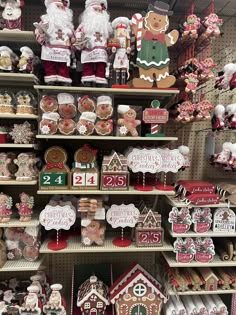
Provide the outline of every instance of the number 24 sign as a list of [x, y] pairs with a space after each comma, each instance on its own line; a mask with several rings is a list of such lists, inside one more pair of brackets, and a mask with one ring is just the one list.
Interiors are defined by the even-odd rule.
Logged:
[[44, 187], [52, 187], [54, 186], [59, 187], [63, 187], [68, 185], [67, 176], [69, 175], [66, 173], [41, 173], [40, 178], [40, 186]]

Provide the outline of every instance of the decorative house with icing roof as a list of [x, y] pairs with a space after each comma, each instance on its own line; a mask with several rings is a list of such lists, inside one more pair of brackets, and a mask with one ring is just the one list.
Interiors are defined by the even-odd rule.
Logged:
[[101, 175], [101, 190], [128, 190], [129, 186], [129, 173], [127, 165], [127, 158], [123, 155], [117, 153], [113, 151], [111, 155], [107, 156], [104, 156], [102, 164]]
[[161, 226], [161, 215], [157, 212], [152, 211], [152, 210], [145, 207], [144, 208], [139, 217], [135, 230], [135, 235], [136, 245], [141, 247], [142, 246], [163, 246], [164, 232], [163, 228]]
[[163, 303], [167, 303], [167, 298], [160, 283], [153, 277], [143, 268], [138, 264], [133, 264], [125, 273], [120, 276], [117, 280], [110, 288], [110, 299], [111, 303], [115, 305], [116, 315], [160, 315]]
[[79, 287], [77, 299], [77, 306], [80, 307], [80, 308], [82, 315], [104, 315], [107, 305], [109, 305], [109, 289], [107, 285], [106, 285], [100, 280], [95, 276], [92, 276], [88, 279]]

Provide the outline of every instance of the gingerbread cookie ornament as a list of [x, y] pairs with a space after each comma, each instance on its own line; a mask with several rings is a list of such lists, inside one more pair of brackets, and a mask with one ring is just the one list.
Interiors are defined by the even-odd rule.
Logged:
[[137, 137], [139, 134], [137, 130], [137, 128], [140, 124], [141, 126], [141, 120], [137, 120], [136, 117], [137, 115], [137, 111], [133, 108], [128, 105], [119, 105], [118, 108], [118, 113], [119, 113], [121, 117], [118, 120], [117, 124], [120, 126], [118, 130], [119, 136], [125, 136], [130, 135], [134, 137]]
[[170, 87], [175, 83], [176, 79], [175, 77], [169, 74], [169, 66], [170, 60], [168, 52], [168, 48], [177, 42], [179, 35], [178, 30], [173, 30], [167, 34], [165, 33], [169, 26], [169, 16], [173, 15], [173, 11], [169, 11], [169, 5], [161, 1], [155, 1], [154, 4], [149, 4], [148, 11], [143, 18], [139, 13], [132, 16], [132, 30], [133, 34], [136, 39], [137, 55], [136, 63], [139, 69], [139, 78], [134, 78], [132, 82], [133, 87], [138, 88], [152, 88], [155, 81], [158, 88], [166, 88]]

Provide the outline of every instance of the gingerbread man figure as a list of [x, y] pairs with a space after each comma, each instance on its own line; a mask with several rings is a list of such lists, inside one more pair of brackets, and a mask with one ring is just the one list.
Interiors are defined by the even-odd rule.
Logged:
[[22, 153], [18, 155], [17, 159], [14, 159], [14, 163], [18, 166], [18, 170], [15, 174], [17, 182], [18, 181], [31, 181], [34, 175], [33, 168], [34, 162], [30, 155], [26, 153]]
[[218, 15], [214, 13], [211, 13], [210, 15], [206, 17], [204, 23], [206, 27], [206, 30], [203, 36], [208, 37], [215, 38], [219, 36], [221, 32], [220, 31], [220, 27], [222, 26], [223, 22], [223, 20], [221, 19], [219, 19]]
[[209, 102], [211, 101], [205, 100], [201, 100], [196, 106], [196, 110], [198, 113], [195, 119], [199, 121], [200, 120], [205, 120], [203, 121], [210, 120], [211, 120], [211, 117], [210, 110], [213, 110], [214, 108], [214, 106]]
[[119, 105], [118, 108], [118, 113], [123, 117], [119, 119], [118, 118], [119, 133], [120, 136], [125, 136], [130, 134], [130, 135], [134, 137], [138, 136], [138, 133], [137, 128], [141, 123], [141, 121], [140, 120], [136, 120], [136, 111], [133, 109], [128, 105]]
[[82, 239], [82, 243], [85, 245], [91, 245], [94, 243], [98, 245], [102, 245], [104, 241], [104, 238], [105, 228], [99, 221], [93, 220], [85, 227], [82, 227], [82, 233], [81, 231]]
[[187, 93], [192, 92], [194, 95], [196, 92], [197, 86], [199, 82], [199, 81], [196, 74], [192, 73], [186, 75], [187, 79], [186, 77], [185, 81], [187, 84], [185, 90]]
[[183, 39], [185, 39], [189, 37], [193, 39], [197, 39], [198, 38], [198, 34], [197, 32], [200, 27], [200, 19], [194, 14], [192, 14], [188, 16], [186, 22], [185, 21], [184, 26]]
[[8, 154], [6, 153], [0, 153], [0, 180], [6, 181], [11, 179], [11, 177], [12, 177], [10, 172], [8, 168], [8, 166], [11, 162], [11, 160], [12, 159], [8, 158]]
[[195, 109], [195, 105], [193, 104], [189, 101], [186, 101], [178, 105], [178, 109], [176, 110], [180, 113], [179, 114], [175, 120], [178, 122], [187, 123], [193, 120], [194, 116], [193, 117], [193, 113]]
[[137, 55], [136, 63], [139, 69], [139, 78], [133, 79], [132, 84], [134, 88], [152, 88], [155, 81], [158, 88], [166, 88], [170, 87], [175, 83], [176, 79], [175, 77], [169, 74], [169, 66], [170, 60], [168, 52], [168, 48], [177, 42], [179, 35], [178, 30], [173, 30], [167, 34], [165, 33], [169, 25], [169, 16], [173, 15], [173, 11], [169, 11], [169, 6], [167, 3], [160, 1], [155, 1], [154, 4], [149, 4], [147, 13], [144, 18], [139, 13], [132, 16], [132, 30], [136, 39]]

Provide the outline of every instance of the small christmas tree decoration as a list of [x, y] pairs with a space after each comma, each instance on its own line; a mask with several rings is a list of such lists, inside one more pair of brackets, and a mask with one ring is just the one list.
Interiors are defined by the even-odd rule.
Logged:
[[3, 193], [0, 193], [0, 222], [2, 223], [6, 223], [10, 221], [10, 219], [12, 212], [12, 197], [9, 196]]
[[149, 137], [157, 137], [164, 136], [164, 134], [160, 134], [159, 131], [159, 124], [166, 124], [169, 118], [169, 112], [165, 109], [160, 109], [160, 102], [157, 100], [153, 100], [151, 103], [151, 108], [146, 108], [143, 112], [143, 118], [142, 118], [145, 124], [151, 124], [151, 133], [148, 133], [144, 136]]
[[22, 123], [24, 124], [14, 124], [13, 130], [10, 133], [11, 136], [15, 144], [28, 144], [32, 143], [34, 135], [34, 134], [31, 129], [31, 125], [27, 122]]

